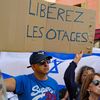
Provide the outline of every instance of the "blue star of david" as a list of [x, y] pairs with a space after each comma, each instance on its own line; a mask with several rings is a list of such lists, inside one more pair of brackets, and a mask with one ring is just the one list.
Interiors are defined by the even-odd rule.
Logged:
[[62, 63], [64, 61], [61, 61], [56, 59], [51, 62], [55, 64], [54, 65], [50, 70], [49, 73], [59, 73], [58, 70], [58, 65]]

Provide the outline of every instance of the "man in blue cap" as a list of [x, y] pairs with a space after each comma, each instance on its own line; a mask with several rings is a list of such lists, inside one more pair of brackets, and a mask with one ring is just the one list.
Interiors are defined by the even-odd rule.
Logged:
[[34, 73], [27, 75], [22, 75], [15, 77], [7, 79], [5, 79], [5, 83], [6, 85], [7, 91], [11, 91], [17, 94], [19, 99], [20, 100], [58, 100], [58, 85], [56, 81], [47, 75], [49, 70], [49, 65], [50, 61], [52, 58], [52, 57], [45, 54], [45, 52], [41, 51], [37, 52], [34, 52], [30, 57], [30, 66], [26, 67], [28, 68], [32, 68], [34, 72]]

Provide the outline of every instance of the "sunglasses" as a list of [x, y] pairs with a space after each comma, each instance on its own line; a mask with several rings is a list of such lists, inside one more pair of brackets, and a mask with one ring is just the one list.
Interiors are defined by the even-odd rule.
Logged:
[[98, 86], [100, 84], [100, 80], [93, 80], [92, 83], [96, 86]]
[[46, 59], [41, 61], [37, 64], [42, 65], [44, 65], [46, 62], [47, 64], [51, 63], [51, 60], [48, 60]]

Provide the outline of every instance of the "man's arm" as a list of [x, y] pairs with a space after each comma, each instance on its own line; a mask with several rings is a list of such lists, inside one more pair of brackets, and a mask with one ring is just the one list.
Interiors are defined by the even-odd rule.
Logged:
[[15, 91], [16, 86], [16, 82], [14, 78], [7, 78], [9, 79], [4, 79], [4, 84], [5, 82], [6, 89], [8, 92], [12, 92]]

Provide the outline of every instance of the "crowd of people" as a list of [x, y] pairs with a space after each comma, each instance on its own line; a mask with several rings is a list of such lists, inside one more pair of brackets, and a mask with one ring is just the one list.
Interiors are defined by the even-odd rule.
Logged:
[[66, 88], [59, 91], [58, 89], [58, 85], [57, 81], [49, 76], [48, 77], [49, 68], [49, 64], [52, 57], [47, 55], [45, 52], [41, 51], [37, 52], [35, 52], [31, 55], [29, 60], [30, 64], [31, 65], [26, 68], [32, 68], [33, 72], [32, 74], [16, 76], [16, 77], [9, 78], [4, 80], [6, 87], [6, 88], [8, 92], [12, 92], [18, 95], [18, 99], [21, 100], [100, 100], [100, 73], [96, 73], [94, 68], [93, 68], [89, 66], [82, 66], [77, 76], [78, 77], [75, 77], [76, 75], [75, 71], [79, 62], [81, 59], [83, 55], [83, 51], [82, 51], [76, 55], [72, 62], [70, 63], [68, 67], [66, 65], [66, 69], [64, 73], [64, 80]]
[[77, 65], [81, 59], [83, 55], [83, 52], [80, 52], [78, 55], [77, 53], [74, 59], [69, 65], [65, 72], [64, 77], [65, 84], [68, 90], [70, 100], [75, 100], [73, 99], [78, 100], [80, 100], [80, 91], [82, 84], [87, 76], [91, 74], [95, 73], [95, 71], [92, 67], [86, 66], [82, 66], [76, 79], [75, 78], [75, 70], [77, 67]]

